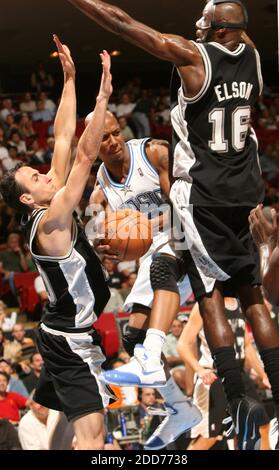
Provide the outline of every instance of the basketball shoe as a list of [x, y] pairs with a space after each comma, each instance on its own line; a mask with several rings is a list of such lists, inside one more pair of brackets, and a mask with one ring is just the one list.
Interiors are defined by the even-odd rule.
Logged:
[[152, 356], [148, 350], [141, 344], [136, 344], [134, 351], [134, 355], [127, 364], [113, 370], [109, 370], [101, 374], [100, 380], [102, 380], [106, 383], [122, 386], [128, 386], [130, 385], [142, 387], [152, 387], [156, 388], [164, 386], [166, 382], [166, 377], [163, 366], [163, 362]]

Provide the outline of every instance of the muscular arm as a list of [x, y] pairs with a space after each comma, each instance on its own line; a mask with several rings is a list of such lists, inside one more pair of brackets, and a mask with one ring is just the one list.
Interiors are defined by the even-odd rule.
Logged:
[[64, 74], [64, 87], [54, 123], [54, 132], [55, 144], [50, 173], [55, 185], [58, 189], [62, 188], [65, 184], [68, 174], [72, 140], [74, 136], [76, 127], [76, 105], [75, 82], [75, 67], [69, 50], [66, 45], [62, 45], [57, 36], [54, 36], [54, 40], [56, 44]]
[[161, 33], [135, 20], [122, 10], [117, 7], [99, 0], [68, 0], [75, 6], [101, 26], [111, 32], [121, 36], [122, 38], [161, 59], [172, 62], [179, 66], [188, 65], [195, 65], [199, 59], [199, 54], [197, 50], [191, 42], [180, 36]]
[[153, 167], [158, 171], [161, 189], [164, 195], [168, 198], [169, 193], [170, 189], [169, 172], [169, 142], [162, 140], [152, 140], [147, 143], [146, 149], [146, 153], [149, 160]]

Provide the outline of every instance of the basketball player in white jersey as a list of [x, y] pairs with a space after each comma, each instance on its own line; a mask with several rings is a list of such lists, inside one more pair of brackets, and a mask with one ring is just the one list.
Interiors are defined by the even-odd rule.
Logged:
[[[167, 206], [166, 201], [170, 187], [168, 175], [168, 142], [148, 138], [131, 140], [125, 144], [117, 119], [111, 113], [107, 112], [103, 139], [100, 149], [99, 156], [103, 162], [100, 167], [97, 176], [97, 183], [90, 199], [90, 204], [101, 204], [104, 208], [108, 207], [112, 211], [126, 207], [145, 212], [154, 218]], [[168, 255], [171, 264], [177, 255], [168, 242], [168, 234], [160, 231], [158, 223], [153, 234], [153, 243], [147, 253], [142, 257], [136, 282], [125, 302], [124, 309], [131, 311], [129, 325], [123, 338], [123, 344], [131, 357], [137, 349], [141, 351], [147, 328], [153, 299], [153, 292], [150, 280], [150, 268], [153, 257], [158, 252], [162, 252]], [[165, 362], [166, 383], [159, 391], [167, 403], [166, 407], [170, 413], [165, 419], [159, 430], [154, 433], [146, 442], [145, 447], [149, 449], [149, 442], [153, 443], [150, 448], [162, 448], [174, 440], [181, 434], [199, 422], [200, 414], [180, 390], [171, 375]], [[179, 283], [179, 288], [181, 304], [185, 302], [191, 293], [188, 277], [184, 277]], [[105, 373], [106, 382], [113, 383], [115, 374], [126, 369], [130, 370], [130, 363], [119, 368]], [[142, 376], [135, 385], [147, 387], [154, 378], [149, 376]], [[164, 316], [168, 316], [168, 309], [163, 309], [162, 314], [162, 323]]]

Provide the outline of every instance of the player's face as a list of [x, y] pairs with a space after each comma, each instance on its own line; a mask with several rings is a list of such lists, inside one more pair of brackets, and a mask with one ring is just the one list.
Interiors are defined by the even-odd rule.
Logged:
[[203, 11], [202, 16], [196, 23], [196, 32], [197, 42], [204, 42], [208, 41], [209, 38], [208, 38], [211, 27], [211, 22], [213, 15], [214, 6], [212, 1], [209, 1], [206, 5]]
[[117, 120], [114, 118], [112, 119], [110, 118], [106, 120], [103, 138], [100, 149], [99, 154], [104, 163], [120, 163], [124, 160], [125, 142], [121, 133], [120, 127]]
[[42, 205], [49, 204], [53, 198], [56, 192], [56, 188], [52, 181], [52, 178], [46, 174], [41, 174], [36, 170], [30, 167], [26, 166], [19, 169], [15, 176], [16, 180], [22, 187], [26, 188], [26, 192], [20, 198], [22, 203], [33, 205]]

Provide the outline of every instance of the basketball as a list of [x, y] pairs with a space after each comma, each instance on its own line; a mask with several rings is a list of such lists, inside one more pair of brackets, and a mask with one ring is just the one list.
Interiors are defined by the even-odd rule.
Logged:
[[114, 250], [119, 253], [119, 259], [124, 260], [134, 260], [139, 258], [147, 252], [152, 243], [152, 227], [151, 223], [143, 213], [130, 209], [125, 209], [109, 213], [107, 215], [104, 222], [104, 230], [105, 236], [104, 243], [110, 246]]

